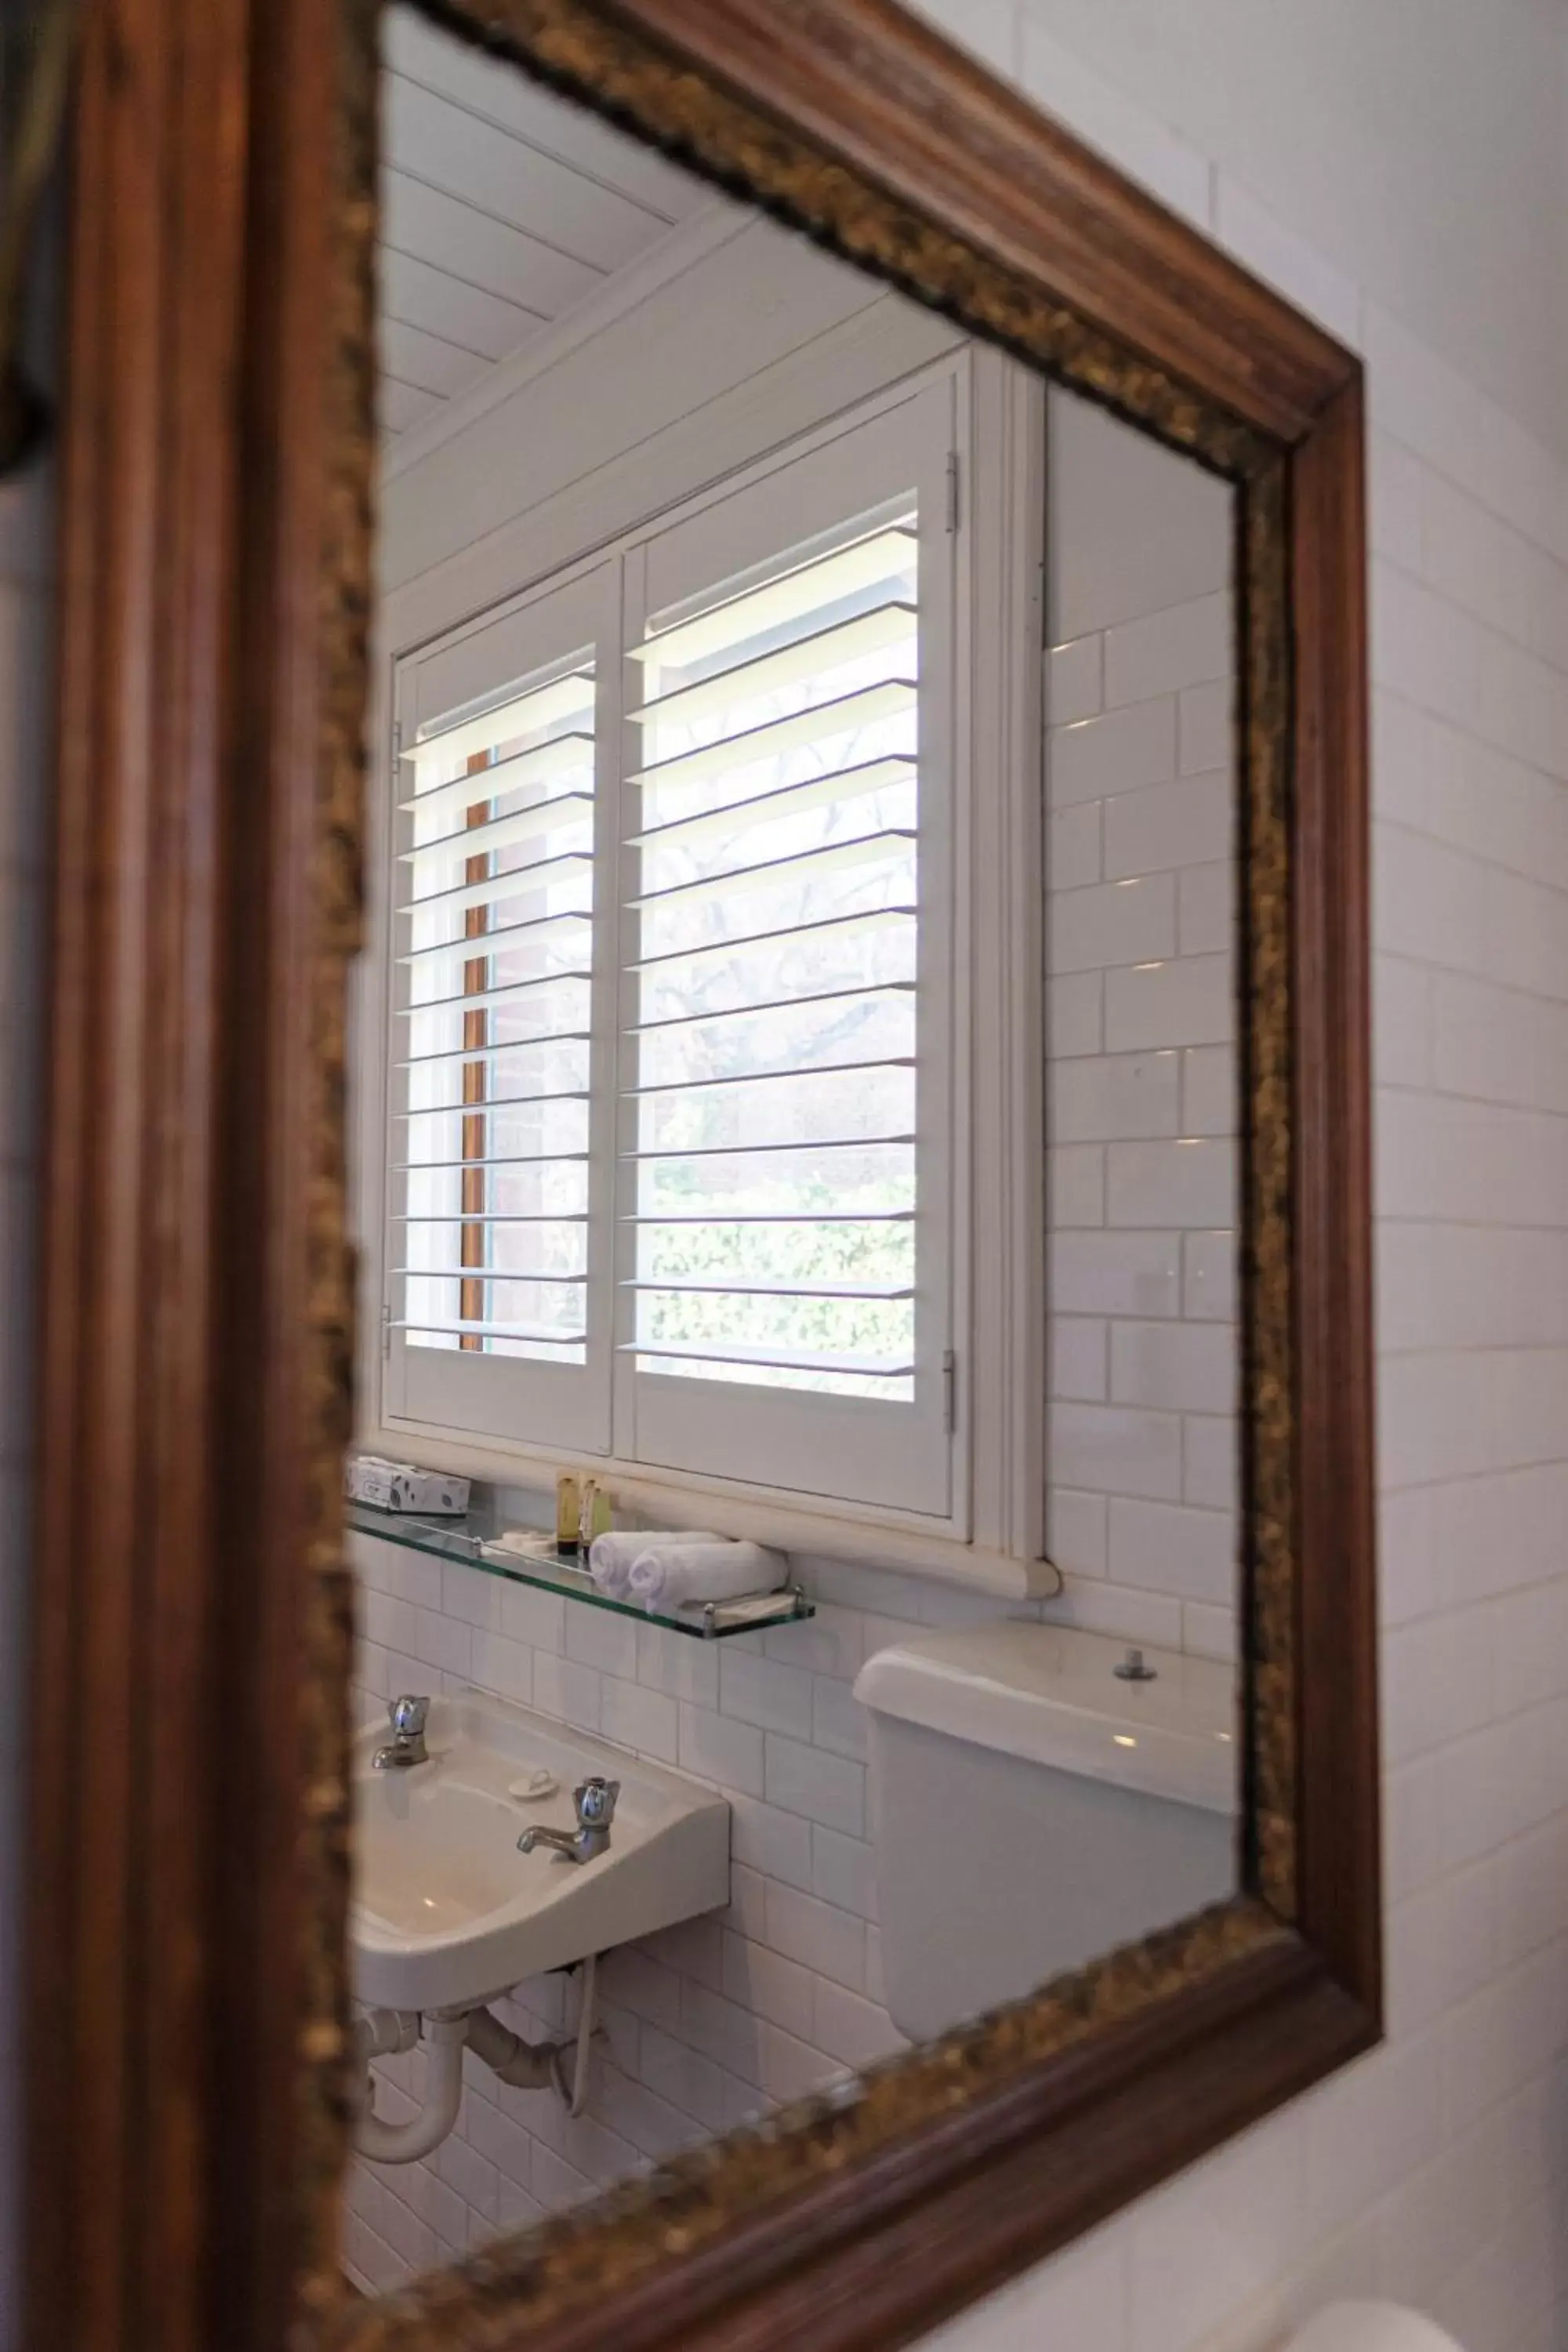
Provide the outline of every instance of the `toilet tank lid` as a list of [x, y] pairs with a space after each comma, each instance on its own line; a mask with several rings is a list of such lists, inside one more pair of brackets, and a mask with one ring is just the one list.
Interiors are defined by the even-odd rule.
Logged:
[[1141, 1682], [1118, 1678], [1113, 1670], [1128, 1655], [1126, 1644], [1067, 1627], [1006, 1621], [912, 1637], [869, 1657], [855, 1681], [855, 1696], [870, 1711], [1021, 1759], [1214, 1811], [1234, 1812], [1237, 1806], [1235, 1678], [1229, 1665], [1159, 1650], [1142, 1653], [1154, 1678]]

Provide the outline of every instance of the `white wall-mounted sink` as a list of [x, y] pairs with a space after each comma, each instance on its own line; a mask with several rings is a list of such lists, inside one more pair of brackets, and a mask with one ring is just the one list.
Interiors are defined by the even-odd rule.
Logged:
[[[361, 2002], [402, 2011], [445, 2010], [486, 2002], [523, 1980], [728, 1904], [730, 1809], [723, 1799], [697, 1782], [526, 1709], [476, 1693], [432, 1699], [426, 1733], [429, 1761], [405, 1769], [374, 1770], [371, 1759], [388, 1738], [385, 1724], [371, 1725], [354, 1741], [355, 1871], [351, 1921], [354, 1995]], [[517, 1839], [530, 1824], [573, 1829], [573, 1786], [595, 1772], [622, 1784], [607, 1852], [584, 1864], [541, 1850], [521, 1853]], [[550, 1795], [528, 1799], [511, 1792], [545, 1776], [556, 1784]]]

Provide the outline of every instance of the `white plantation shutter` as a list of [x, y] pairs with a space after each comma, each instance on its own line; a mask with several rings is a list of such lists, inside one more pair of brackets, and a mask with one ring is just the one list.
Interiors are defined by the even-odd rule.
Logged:
[[800, 1494], [943, 1517], [952, 1510], [953, 539], [947, 508], [955, 394], [947, 378], [609, 549], [589, 571], [413, 657], [399, 671], [405, 747], [395, 859], [385, 1404], [387, 1422], [722, 1477]]
[[946, 530], [947, 403], [939, 393], [909, 404], [685, 523], [647, 546], [644, 595], [678, 589], [630, 637], [635, 810], [623, 867], [620, 1259], [619, 1403], [635, 1420], [637, 1458], [861, 1500], [943, 1510], [950, 1488], [944, 1392], [948, 1320], [947, 959], [951, 545]]
[[595, 974], [612, 968], [598, 945], [613, 918], [598, 882], [603, 832], [597, 628], [614, 613], [608, 568], [494, 625], [420, 685], [426, 702], [468, 676], [519, 671], [477, 711], [421, 725], [402, 761], [404, 832], [395, 860], [396, 964], [388, 1310], [391, 1379], [404, 1411], [496, 1435], [580, 1444], [607, 1444], [607, 1387], [603, 1305], [608, 1181], [594, 1173], [608, 1145], [608, 1126], [594, 1102], [610, 1086], [608, 1057], [595, 1037]]

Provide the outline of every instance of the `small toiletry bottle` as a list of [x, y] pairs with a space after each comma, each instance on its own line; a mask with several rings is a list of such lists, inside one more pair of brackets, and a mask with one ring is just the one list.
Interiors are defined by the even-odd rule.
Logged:
[[580, 1542], [581, 1511], [579, 1481], [574, 1474], [564, 1473], [558, 1475], [556, 1492], [556, 1544], [561, 1553], [577, 1554]]
[[600, 1491], [597, 1479], [590, 1475], [582, 1478], [579, 1508], [579, 1547], [584, 1555], [590, 1551], [595, 1531], [594, 1524]]
[[612, 1507], [611, 1499], [605, 1489], [595, 1482], [595, 1488], [589, 1540], [612, 1530]]

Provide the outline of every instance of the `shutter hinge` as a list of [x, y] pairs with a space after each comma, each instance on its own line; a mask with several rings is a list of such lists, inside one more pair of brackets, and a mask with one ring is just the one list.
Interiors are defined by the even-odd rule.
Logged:
[[402, 720], [398, 720], [394, 722], [393, 732], [393, 744], [395, 758], [402, 758], [404, 744], [404, 731]]
[[949, 535], [956, 533], [959, 526], [960, 497], [959, 474], [959, 457], [957, 451], [950, 451], [947, 460], [946, 516], [945, 529]]
[[392, 1336], [392, 1310], [390, 1301], [384, 1301], [382, 1308], [382, 1359], [386, 1361], [390, 1358]]
[[942, 1360], [943, 1393], [943, 1423], [945, 1432], [951, 1435], [956, 1431], [956, 1387], [957, 1370], [955, 1352], [950, 1349], [944, 1351]]

